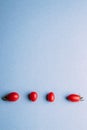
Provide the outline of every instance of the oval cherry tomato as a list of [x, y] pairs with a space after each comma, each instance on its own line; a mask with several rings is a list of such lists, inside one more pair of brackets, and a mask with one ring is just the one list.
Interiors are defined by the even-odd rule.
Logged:
[[11, 101], [13, 102], [18, 100], [19, 98], [19, 94], [16, 92], [12, 92], [10, 93], [3, 98], [4, 100]]
[[35, 102], [37, 100], [38, 96], [37, 92], [31, 92], [29, 95], [29, 99], [33, 102]]
[[78, 102], [83, 100], [83, 97], [79, 96], [81, 95], [75, 94], [69, 94], [71, 95], [67, 96], [67, 100], [71, 101], [72, 102]]
[[55, 98], [55, 94], [52, 92], [51, 92], [47, 94], [47, 97], [46, 97], [49, 102], [54, 102]]

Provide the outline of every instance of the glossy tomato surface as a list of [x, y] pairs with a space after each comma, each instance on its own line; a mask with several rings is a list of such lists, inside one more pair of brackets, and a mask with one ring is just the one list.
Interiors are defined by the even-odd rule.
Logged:
[[72, 102], [78, 102], [82, 100], [82, 97], [80, 95], [76, 94], [69, 94], [71, 95], [67, 96], [67, 100], [71, 101]]
[[29, 95], [29, 99], [34, 102], [36, 101], [38, 97], [38, 93], [36, 92], [31, 92]]
[[55, 98], [55, 94], [52, 92], [51, 92], [47, 94], [47, 97], [46, 97], [49, 102], [54, 102]]
[[18, 100], [19, 98], [19, 94], [16, 92], [12, 92], [10, 93], [6, 96], [5, 97], [6, 100], [9, 101], [13, 101], [13, 102]]

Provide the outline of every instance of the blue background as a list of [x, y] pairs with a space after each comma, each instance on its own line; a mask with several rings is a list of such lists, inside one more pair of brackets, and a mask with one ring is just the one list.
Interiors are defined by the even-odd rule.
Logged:
[[[17, 91], [21, 96], [20, 101], [12, 103], [10, 102], [5, 102], [0, 99], [0, 130], [63, 130], [87, 130], [87, 1], [85, 0], [0, 0], [0, 37], [1, 35], [0, 42], [0, 97], [8, 93], [13, 91]], [[65, 96], [71, 93], [77, 93], [85, 98], [85, 102], [75, 103], [71, 103], [65, 100]], [[38, 101], [34, 103], [30, 102], [26, 95], [32, 91], [37, 91], [39, 95]], [[56, 99], [54, 103], [50, 103], [45, 100], [45, 96], [49, 91], [53, 91], [56, 95]]]

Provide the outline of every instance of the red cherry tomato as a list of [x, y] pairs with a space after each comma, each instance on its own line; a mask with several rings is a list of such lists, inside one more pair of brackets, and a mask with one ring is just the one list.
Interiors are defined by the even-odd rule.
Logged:
[[10, 93], [6, 96], [4, 98], [5, 100], [15, 102], [13, 101], [17, 101], [19, 98], [19, 94], [16, 92], [12, 92]]
[[50, 102], [54, 102], [55, 98], [55, 94], [53, 92], [49, 92], [51, 93], [48, 93], [47, 98], [48, 101]]
[[35, 102], [37, 100], [38, 96], [37, 92], [31, 92], [29, 95], [29, 99], [33, 102]]
[[71, 101], [72, 102], [78, 102], [83, 100], [83, 97], [79, 96], [81, 95], [75, 94], [69, 94], [71, 95], [67, 96], [67, 100]]

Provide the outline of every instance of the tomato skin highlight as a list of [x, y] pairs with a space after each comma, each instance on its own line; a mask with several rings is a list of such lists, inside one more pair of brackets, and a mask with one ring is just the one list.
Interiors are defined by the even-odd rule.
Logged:
[[19, 95], [17, 92], [12, 92], [10, 93], [3, 98], [8, 101], [14, 102], [18, 100], [20, 96]]
[[55, 98], [55, 94], [53, 92], [49, 92], [47, 95], [46, 99], [50, 102], [54, 102]]
[[36, 101], [38, 97], [38, 93], [36, 92], [31, 92], [28, 96], [31, 101], [34, 102]]
[[80, 95], [76, 94], [69, 94], [71, 95], [67, 96], [67, 100], [71, 101], [72, 102], [78, 102], [82, 100], [82, 97]]

